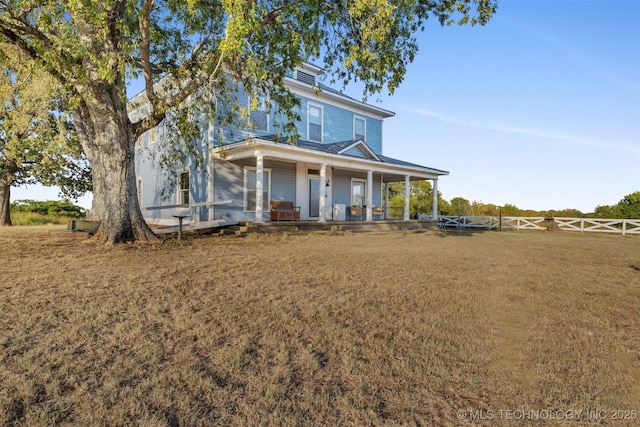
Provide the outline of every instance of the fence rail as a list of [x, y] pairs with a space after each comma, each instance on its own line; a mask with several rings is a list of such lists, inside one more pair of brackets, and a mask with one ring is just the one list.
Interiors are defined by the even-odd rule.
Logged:
[[640, 235], [640, 219], [611, 219], [589, 218], [572, 218], [558, 217], [554, 218], [536, 217], [476, 216], [438, 216], [438, 224], [440, 228], [481, 229], [539, 230], [547, 230], [552, 226], [560, 230], [571, 231], [612, 233], [625, 235], [630, 234]]

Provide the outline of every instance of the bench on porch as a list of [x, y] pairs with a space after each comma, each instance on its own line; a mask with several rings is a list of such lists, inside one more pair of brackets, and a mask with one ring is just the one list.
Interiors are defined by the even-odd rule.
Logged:
[[300, 221], [300, 206], [294, 206], [292, 201], [288, 201], [272, 200], [270, 203], [271, 221]]
[[372, 214], [374, 221], [376, 218], [380, 219], [384, 219], [385, 214], [384, 213], [384, 209], [383, 207], [379, 207], [373, 206], [372, 210]]
[[[349, 209], [350, 216], [352, 220], [362, 220], [364, 215], [366, 211], [366, 206], [360, 207], [355, 206], [351, 206]], [[372, 219], [384, 219], [384, 208], [382, 207], [372, 206]]]

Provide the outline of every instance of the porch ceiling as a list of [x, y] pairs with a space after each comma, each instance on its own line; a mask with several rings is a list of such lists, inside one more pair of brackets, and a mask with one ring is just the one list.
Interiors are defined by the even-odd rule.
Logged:
[[267, 158], [294, 162], [302, 162], [319, 165], [324, 164], [331, 167], [348, 170], [361, 171], [370, 171], [383, 175], [383, 182], [391, 182], [404, 181], [405, 177], [409, 176], [411, 180], [430, 179], [436, 179], [440, 176], [448, 175], [449, 172], [409, 163], [383, 156], [379, 156], [379, 160], [361, 158], [344, 154], [331, 153], [310, 148], [300, 146], [283, 143], [276, 143], [272, 141], [258, 138], [247, 140], [213, 148], [212, 153], [219, 158], [229, 161], [244, 159], [262, 155]]

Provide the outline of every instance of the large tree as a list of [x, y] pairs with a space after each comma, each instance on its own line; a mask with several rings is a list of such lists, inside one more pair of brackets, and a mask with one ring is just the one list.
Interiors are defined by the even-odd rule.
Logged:
[[596, 207], [594, 212], [588, 216], [599, 218], [609, 218], [632, 219], [640, 219], [640, 190], [627, 195], [615, 205], [604, 205]]
[[37, 183], [60, 186], [62, 196], [74, 198], [91, 189], [90, 169], [81, 148], [68, 115], [63, 112], [63, 102], [59, 95], [57, 82], [16, 49], [5, 45], [0, 52], [0, 98], [3, 108], [0, 112], [0, 226], [11, 225], [10, 208], [10, 191], [12, 186]]
[[[415, 33], [421, 30], [427, 18], [432, 15], [442, 24], [485, 24], [496, 11], [496, 0], [341, 0], [333, 1], [311, 0], [107, 0], [0, 0], [0, 38], [21, 48], [62, 84], [70, 97], [81, 142], [93, 168], [93, 214], [103, 221], [95, 239], [108, 243], [156, 238], [143, 220], [137, 200], [134, 165], [134, 145], [137, 138], [170, 115], [178, 130], [194, 114], [183, 114], [182, 106], [202, 102], [211, 109], [199, 111], [210, 117], [216, 106], [233, 102], [233, 96], [225, 96], [227, 78], [259, 93], [268, 92], [276, 108], [283, 110], [282, 130], [292, 130], [294, 98], [282, 88], [285, 72], [311, 59], [322, 63], [329, 74], [340, 83], [355, 80], [363, 82], [366, 95], [386, 89], [391, 93], [401, 83], [407, 67], [418, 51]], [[142, 76], [150, 114], [133, 124], [127, 112], [126, 88], [128, 79]]]

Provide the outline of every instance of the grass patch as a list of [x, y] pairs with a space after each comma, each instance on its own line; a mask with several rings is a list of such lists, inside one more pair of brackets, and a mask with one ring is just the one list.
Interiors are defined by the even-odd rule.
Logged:
[[59, 225], [66, 224], [71, 219], [78, 219], [65, 216], [53, 215], [45, 215], [33, 212], [17, 211], [13, 211], [11, 214], [11, 220], [13, 225], [20, 226], [31, 226], [54, 225]]
[[640, 393], [640, 238], [536, 232], [335, 234], [285, 235], [190, 239], [180, 245], [96, 247], [78, 244], [80, 234], [61, 232], [19, 234], [0, 232], [4, 263], [0, 294], [0, 425], [8, 425], [274, 425], [479, 425], [479, 420], [458, 419], [457, 411], [494, 410], [493, 424], [519, 424], [497, 417], [500, 409], [558, 409], [639, 410]]

